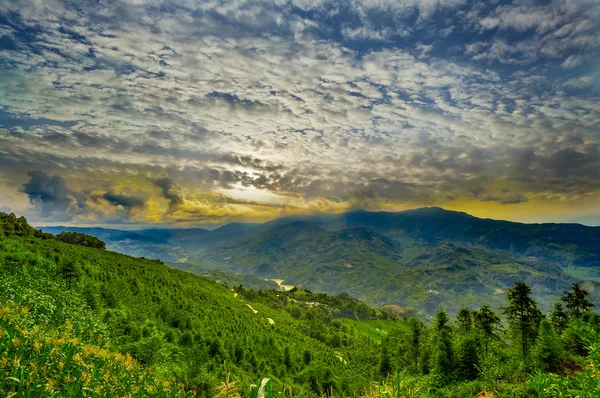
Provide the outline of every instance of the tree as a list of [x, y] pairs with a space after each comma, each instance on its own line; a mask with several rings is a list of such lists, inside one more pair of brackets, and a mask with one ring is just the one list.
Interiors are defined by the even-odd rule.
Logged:
[[473, 325], [473, 320], [472, 313], [468, 308], [463, 308], [459, 310], [456, 316], [456, 323], [459, 333], [465, 335], [471, 332]]
[[93, 236], [81, 233], [75, 232], [61, 232], [60, 234], [56, 235], [56, 239], [63, 242], [73, 244], [85, 246], [102, 249], [105, 249], [105, 243], [99, 239]]
[[73, 283], [78, 281], [81, 277], [81, 272], [77, 264], [73, 261], [67, 261], [60, 267], [60, 272], [63, 278], [66, 280], [69, 291], [71, 288]]
[[288, 370], [292, 368], [292, 363], [290, 351], [288, 346], [285, 346], [284, 349], [283, 363]]
[[540, 324], [538, 336], [534, 347], [532, 351], [532, 355], [534, 366], [541, 371], [555, 373], [560, 371], [562, 360], [564, 356], [564, 349], [560, 340], [551, 322], [547, 319], [543, 319]]
[[306, 366], [310, 365], [312, 359], [312, 355], [310, 351], [309, 350], [305, 350], [303, 354], [303, 361]]
[[564, 309], [561, 303], [556, 303], [550, 315], [550, 318], [556, 331], [560, 334], [567, 328], [569, 321], [568, 314]]
[[436, 332], [441, 332], [442, 330], [449, 329], [449, 324], [450, 320], [448, 316], [443, 309], [439, 309], [436, 314], [436, 316], [434, 320], [434, 328]]
[[476, 330], [484, 339], [486, 357], [488, 354], [488, 344], [490, 340], [498, 339], [498, 333], [501, 328], [501, 319], [492, 311], [488, 304], [482, 306], [480, 310], [474, 312], [474, 321]]
[[479, 373], [479, 353], [480, 345], [479, 336], [475, 334], [470, 334], [461, 339], [457, 351], [457, 368], [459, 377], [464, 380], [475, 380]]
[[423, 326], [418, 320], [413, 318], [410, 322], [410, 340], [409, 345], [408, 354], [410, 358], [414, 363], [416, 369], [418, 369], [418, 362], [421, 351], [421, 342]]
[[531, 289], [528, 285], [521, 281], [517, 281], [513, 288], [508, 289], [507, 298], [510, 304], [506, 307], [503, 307], [503, 312], [507, 317], [510, 327], [521, 342], [521, 350], [523, 358], [526, 358], [530, 346], [535, 339], [537, 334], [537, 329], [541, 316], [541, 312], [537, 307], [537, 303], [531, 297]]
[[379, 367], [379, 374], [382, 378], [386, 378], [391, 374], [393, 370], [390, 358], [388, 353], [387, 346], [383, 343], [380, 360]]
[[573, 283], [571, 292], [565, 291], [564, 296], [560, 299], [565, 303], [567, 310], [568, 316], [572, 319], [579, 319], [585, 313], [590, 312], [588, 311], [595, 306], [586, 298], [590, 293], [582, 289], [578, 283]]
[[454, 354], [452, 340], [451, 329], [449, 325], [449, 318], [443, 309], [439, 309], [434, 320], [433, 350], [430, 361], [432, 373], [445, 379], [449, 379], [452, 374], [454, 369]]

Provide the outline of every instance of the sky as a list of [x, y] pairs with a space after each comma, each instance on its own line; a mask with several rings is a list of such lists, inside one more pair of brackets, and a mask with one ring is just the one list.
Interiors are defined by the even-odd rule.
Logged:
[[438, 0], [129, 0], [0, 0], [0, 211], [22, 214], [35, 225], [198, 226], [238, 221], [259, 222], [290, 214], [336, 213], [357, 209], [395, 211], [433, 205], [478, 216], [527, 222], [577, 222], [600, 226], [600, 0], [502, 1]]

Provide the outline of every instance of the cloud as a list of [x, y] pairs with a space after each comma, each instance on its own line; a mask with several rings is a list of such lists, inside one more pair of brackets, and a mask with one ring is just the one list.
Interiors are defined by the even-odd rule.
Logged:
[[570, 69], [575, 67], [579, 65], [583, 62], [583, 57], [580, 55], [571, 55], [560, 65], [565, 69]]
[[122, 206], [123, 208], [130, 209], [136, 207], [141, 207], [145, 205], [145, 198], [138, 196], [128, 196], [123, 194], [119, 194], [114, 192], [106, 192], [102, 197], [107, 201], [116, 206]]
[[521, 193], [514, 193], [507, 189], [503, 189], [499, 192], [492, 193], [488, 192], [474, 192], [475, 197], [479, 200], [485, 202], [496, 202], [505, 205], [511, 205], [523, 203], [528, 202], [528, 197]]
[[570, 89], [581, 89], [589, 87], [593, 84], [594, 80], [594, 77], [590, 75], [586, 76], [582, 76], [577, 78], [574, 78], [570, 79], [563, 83], [563, 87]]
[[[597, 152], [600, 111], [594, 68], [598, 61], [599, 8], [595, 2], [554, 0], [543, 6], [535, 2], [407, 1], [211, 1], [183, 3], [165, 0], [159, 8], [153, 1], [42, 5], [27, 1], [0, 4], [0, 33], [8, 44], [0, 50], [4, 62], [0, 82], [4, 94], [0, 100], [0, 177], [15, 194], [33, 169], [64, 178], [61, 199], [46, 199], [57, 183], [44, 190], [27, 189], [37, 217], [69, 217], [82, 222], [170, 222], [203, 218], [268, 217], [295, 211], [336, 211], [349, 208], [403, 208], [409, 205], [441, 205], [457, 198], [472, 199], [475, 188], [481, 188], [479, 202], [520, 205], [544, 198], [562, 207], [598, 197]], [[241, 192], [261, 192], [259, 199], [240, 204]], [[140, 185], [126, 190], [120, 183], [125, 178]]]
[[32, 171], [27, 173], [30, 178], [29, 182], [22, 186], [22, 192], [28, 195], [30, 202], [36, 210], [39, 210], [42, 218], [48, 218], [58, 214], [59, 216], [68, 218], [81, 213], [86, 209], [85, 199], [81, 194], [73, 191], [68, 188], [63, 178], [59, 175], [49, 176], [45, 171]]
[[158, 178], [153, 181], [156, 186], [160, 188], [162, 196], [169, 201], [169, 212], [173, 212], [176, 211], [178, 207], [184, 203], [184, 200], [176, 190], [177, 186], [170, 177], [164, 177]]

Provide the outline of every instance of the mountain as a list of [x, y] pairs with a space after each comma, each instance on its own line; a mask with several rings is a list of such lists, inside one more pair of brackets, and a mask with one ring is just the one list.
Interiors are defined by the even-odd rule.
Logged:
[[257, 228], [261, 224], [246, 223], [232, 222], [234, 223], [229, 223], [222, 226], [211, 231], [210, 236], [214, 237], [226, 235], [232, 235], [250, 231]]
[[[554, 303], [550, 298], [559, 295], [578, 279], [571, 277], [556, 265], [538, 260], [516, 260], [503, 254], [484, 250], [476, 247], [462, 246], [452, 243], [424, 246], [405, 246], [386, 236], [361, 227], [338, 231], [320, 231], [311, 226], [311, 234], [303, 234], [307, 227], [297, 220], [290, 224], [284, 224], [252, 238], [224, 245], [211, 252], [216, 256], [206, 260], [218, 268], [273, 279], [284, 279], [286, 284], [299, 286], [332, 294], [346, 292], [359, 299], [376, 306], [394, 304], [414, 310], [423, 315], [433, 315], [441, 306], [454, 315], [461, 307], [474, 308], [484, 301], [498, 308], [503, 300], [506, 290], [518, 280], [523, 280], [532, 286], [534, 295], [543, 309], [549, 309]], [[594, 300], [598, 300], [596, 283], [588, 282], [586, 286], [594, 292]], [[301, 227], [298, 235], [291, 233], [295, 226]], [[287, 234], [277, 234], [284, 228]]]
[[[377, 212], [357, 211], [331, 216], [309, 216], [297, 218], [334, 230], [340, 230], [358, 227], [365, 227], [399, 240], [410, 239], [420, 244], [430, 245], [442, 242], [451, 242], [475, 246], [524, 258], [536, 258], [563, 266], [587, 266], [594, 267], [600, 265], [600, 227], [590, 227], [577, 224], [528, 224], [477, 218], [462, 212], [448, 211], [440, 208], [432, 207], [393, 213], [389, 212]], [[279, 224], [289, 221], [285, 218], [274, 221]]]
[[[174, 267], [200, 274], [216, 275], [232, 271], [237, 281], [245, 275], [262, 278], [283, 280], [286, 285], [302, 286], [315, 291], [336, 294], [344, 292], [375, 306], [388, 304], [401, 306], [429, 316], [444, 302], [451, 314], [464, 305], [472, 307], [485, 300], [497, 308], [503, 292], [518, 278], [531, 284], [535, 296], [545, 309], [553, 305], [549, 298], [560, 295], [571, 282], [582, 282], [591, 292], [594, 302], [600, 303], [600, 228], [571, 224], [527, 224], [477, 218], [467, 214], [433, 207], [393, 213], [383, 212], [354, 211], [341, 214], [285, 217], [262, 224], [233, 223], [214, 230], [158, 230], [120, 231], [97, 229], [77, 229], [106, 240], [110, 249], [138, 256], [161, 259]], [[262, 285], [255, 280], [247, 282], [253, 286]]]

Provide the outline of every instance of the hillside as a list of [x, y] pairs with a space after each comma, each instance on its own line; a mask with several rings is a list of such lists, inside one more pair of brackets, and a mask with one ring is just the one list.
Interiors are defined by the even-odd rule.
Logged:
[[[258, 382], [265, 377], [265, 397], [382, 396], [413, 397], [545, 397], [548, 390], [564, 396], [596, 396], [600, 389], [596, 374], [600, 366], [600, 319], [587, 299], [588, 293], [575, 283], [567, 293], [553, 302], [564, 302], [544, 318], [527, 284], [514, 278], [561, 277], [560, 268], [539, 263], [520, 264], [498, 254], [446, 244], [406, 260], [403, 271], [388, 279], [400, 292], [413, 286], [418, 292], [438, 280], [441, 275], [448, 288], [454, 289], [455, 306], [465, 303], [455, 298], [477, 299], [470, 290], [504, 305], [504, 321], [484, 304], [472, 311], [462, 307], [453, 321], [439, 308], [430, 326], [414, 318], [402, 322], [345, 294], [333, 296], [296, 288], [289, 290], [249, 290], [238, 284], [232, 287], [163, 265], [160, 261], [141, 259], [108, 251], [92, 237], [80, 234], [64, 238], [36, 231], [24, 219], [0, 213], [0, 375], [0, 394], [10, 396], [78, 396], [233, 397], [258, 396]], [[329, 232], [305, 222], [283, 225], [238, 241], [246, 253], [280, 255], [297, 247], [304, 247], [328, 263], [377, 258], [366, 268], [394, 262], [403, 248], [397, 242], [363, 227]], [[506, 293], [485, 291], [497, 275], [505, 276]], [[274, 244], [262, 252], [252, 252], [256, 244], [270, 236]], [[399, 306], [385, 306], [390, 313], [407, 315]], [[519, 313], [529, 316], [527, 323], [519, 321]], [[336, 259], [339, 252], [350, 257]]]
[[[251, 383], [265, 376], [271, 377], [276, 389], [287, 387], [302, 395], [334, 388], [339, 391], [360, 391], [373, 376], [373, 358], [377, 357], [379, 342], [366, 336], [364, 331], [342, 322], [342, 318], [367, 320], [386, 318], [383, 314], [349, 298], [331, 298], [298, 290], [284, 294], [266, 296], [240, 288], [236, 290], [207, 279], [167, 267], [154, 261], [139, 259], [109, 251], [62, 243], [47, 234], [43, 240], [28, 232], [19, 235], [9, 234], [0, 239], [1, 289], [4, 293], [3, 302], [13, 308], [29, 308], [34, 317], [29, 326], [42, 322], [51, 335], [66, 322], [83, 324], [64, 338], [95, 342], [99, 349], [130, 354], [141, 366], [152, 367], [159, 378], [183, 383], [188, 391], [194, 390], [201, 396], [213, 396], [217, 394], [220, 382], [226, 379], [224, 363], [243, 391], [249, 391]], [[52, 379], [56, 393], [68, 391], [71, 387], [62, 380]], [[385, 328], [390, 331], [406, 327], [401, 321], [387, 321]], [[43, 321], [49, 308], [60, 309], [60, 315], [52, 313], [56, 320], [49, 323]], [[91, 329], [101, 339], [81, 340]], [[20, 378], [16, 368], [10, 371], [11, 377]], [[45, 376], [44, 386], [54, 376]]]

